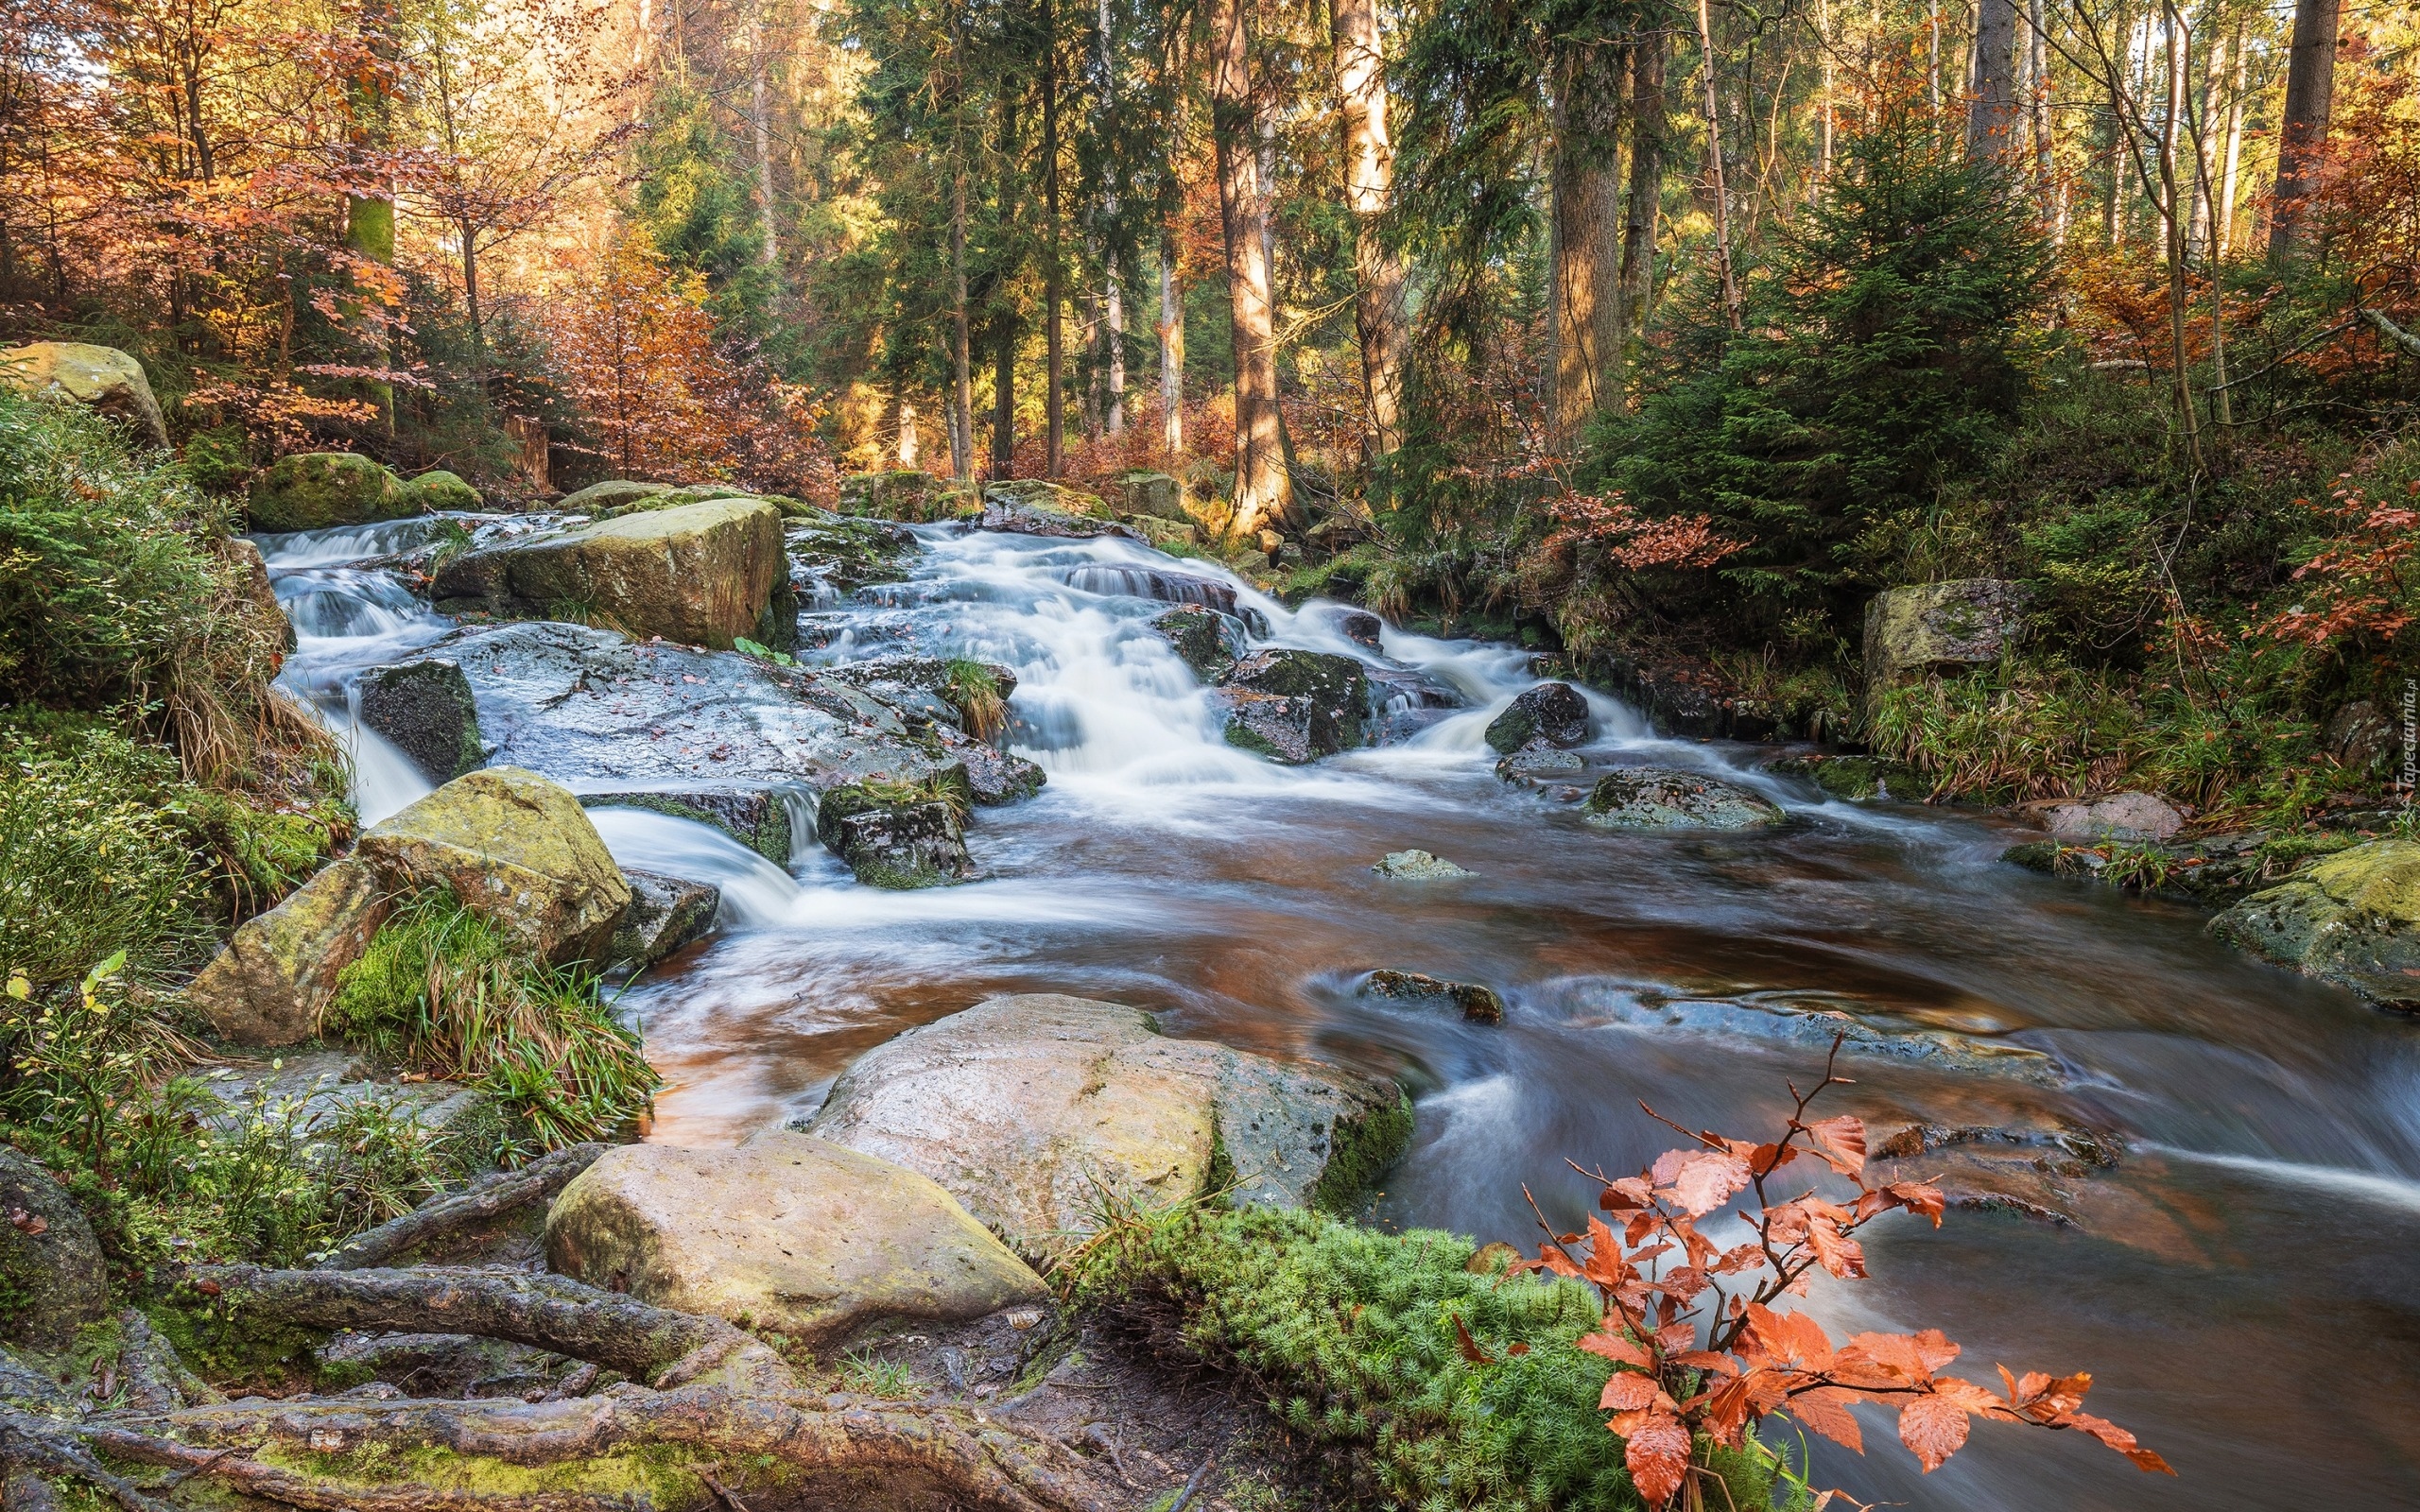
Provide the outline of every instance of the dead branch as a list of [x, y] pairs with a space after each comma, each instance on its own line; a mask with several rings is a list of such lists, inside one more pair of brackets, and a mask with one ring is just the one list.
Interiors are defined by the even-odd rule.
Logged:
[[605, 1153], [608, 1145], [594, 1143], [573, 1145], [550, 1153], [518, 1170], [491, 1177], [464, 1192], [437, 1197], [406, 1214], [353, 1238], [320, 1263], [321, 1269], [345, 1270], [373, 1266], [450, 1232], [551, 1197]]

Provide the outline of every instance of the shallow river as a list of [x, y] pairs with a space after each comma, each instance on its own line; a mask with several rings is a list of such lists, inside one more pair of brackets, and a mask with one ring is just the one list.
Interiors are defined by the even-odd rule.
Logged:
[[[1873, 1281], [1817, 1291], [1812, 1306], [1834, 1325], [1942, 1328], [1966, 1346], [1966, 1374], [1994, 1381], [1991, 1366], [2094, 1372], [2090, 1408], [2135, 1430], [2181, 1472], [2151, 1478], [2080, 1437], [1986, 1426], [1945, 1470], [1921, 1478], [1879, 1416], [1867, 1420], [1865, 1459], [1819, 1446], [1816, 1479], [1871, 1500], [1941, 1508], [2342, 1508], [2420, 1506], [2420, 1028], [2207, 941], [2200, 910], [2043, 878], [1996, 860], [2014, 833], [1995, 821], [1893, 803], [1852, 805], [1752, 769], [1756, 749], [1658, 740], [1620, 704], [1599, 697], [1592, 763], [1698, 766], [1766, 791], [1794, 815], [1777, 833], [1710, 836], [1599, 831], [1551, 792], [1497, 781], [1480, 731], [1530, 678], [1517, 652], [1386, 632], [1385, 655], [1456, 686], [1470, 703], [1403, 743], [1287, 770], [1225, 746], [1201, 687], [1145, 623], [1167, 605], [1130, 593], [1151, 570], [1216, 574], [1120, 541], [1067, 541], [930, 530], [912, 579], [812, 604], [804, 619], [818, 662], [915, 648], [1003, 662], [1017, 671], [1015, 747], [1050, 774], [1039, 799], [977, 814], [969, 839], [984, 881], [905, 895], [864, 887], [810, 844], [785, 873], [708, 829], [621, 809], [596, 815], [621, 861], [724, 883], [724, 929], [646, 976], [625, 995], [666, 1079], [651, 1137], [710, 1145], [810, 1111], [852, 1057], [902, 1030], [1003, 991], [1067, 991], [1151, 1008], [1168, 1032], [1396, 1073], [1416, 1094], [1417, 1134], [1368, 1216], [1535, 1245], [1523, 1183], [1562, 1221], [1594, 1196], [1563, 1162], [1634, 1170], [1674, 1141], [1638, 1110], [1642, 1097], [1685, 1125], [1759, 1134], [1785, 1106], [1784, 1079], [1819, 1076], [1830, 1011], [1864, 1026], [1842, 1103], [1876, 1124], [2093, 1128], [2123, 1150], [2116, 1169], [2079, 1183], [2072, 1222], [1954, 1208], [1940, 1232], [1904, 1215], [1867, 1231]], [[449, 629], [389, 576], [342, 564], [408, 539], [414, 526], [266, 541], [280, 592], [303, 636], [286, 677], [341, 723], [348, 679]], [[1500, 1028], [1356, 997], [1359, 973], [1382, 966], [1490, 984], [1509, 1004]], [[1914, 1054], [1942, 1033], [2043, 1052], [2035, 1075], [1990, 1074]], [[425, 786], [372, 736], [356, 747], [365, 816], [391, 811]], [[1360, 654], [1319, 605], [1295, 615], [1245, 588], [1280, 644]], [[1389, 882], [1367, 869], [1382, 853], [1426, 848], [1476, 873], [1457, 882]]]

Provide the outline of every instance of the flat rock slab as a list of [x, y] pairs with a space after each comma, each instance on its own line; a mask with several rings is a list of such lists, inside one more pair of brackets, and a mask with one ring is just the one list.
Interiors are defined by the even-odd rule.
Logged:
[[[1096, 1228], [1105, 1206], [1117, 1200], [1159, 1207], [1199, 1196], [1218, 1177], [1232, 1177], [1239, 1199], [1292, 1206], [1340, 1199], [1392, 1160], [1409, 1133], [1409, 1115], [1399, 1090], [1321, 1068], [1298, 1067], [1203, 1041], [1162, 1038], [1140, 1009], [1051, 993], [999, 998], [911, 1031], [862, 1057], [839, 1080], [809, 1131], [924, 1172], [957, 1195], [976, 1215], [1026, 1253], [1060, 1254]], [[1222, 1147], [1233, 1171], [1214, 1170]]]
[[1787, 816], [1779, 806], [1746, 788], [1697, 773], [1652, 767], [1628, 767], [1602, 776], [1587, 798], [1585, 817], [1589, 823], [1607, 828], [1743, 830], [1779, 824]]
[[2142, 792], [2124, 792], [2095, 799], [2053, 805], [2042, 812], [2043, 822], [2052, 836], [2067, 842], [2103, 840], [2135, 841], [2167, 841], [2184, 828], [2185, 816], [2161, 798]]
[[614, 518], [475, 547], [441, 567], [434, 585], [441, 608], [458, 611], [477, 608], [497, 615], [598, 618], [640, 636], [660, 635], [692, 644], [728, 648], [736, 638], [766, 634], [765, 618], [777, 588], [786, 590], [789, 573], [781, 514], [773, 504], [755, 498], [723, 498], [639, 510]]
[[545, 1243], [550, 1264], [559, 1272], [660, 1305], [781, 1332], [813, 1349], [828, 1350], [886, 1323], [908, 1319], [955, 1323], [1048, 1297], [1043, 1281], [943, 1189], [911, 1169], [815, 1137], [776, 1130], [733, 1149], [689, 1150], [653, 1143], [612, 1149], [567, 1187], [547, 1214]]

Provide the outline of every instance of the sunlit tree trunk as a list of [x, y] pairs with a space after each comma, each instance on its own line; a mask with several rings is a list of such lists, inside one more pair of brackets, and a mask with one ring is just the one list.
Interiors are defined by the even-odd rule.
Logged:
[[2308, 202], [2319, 188], [2331, 116], [2340, 0], [2297, 0], [2290, 44], [2287, 83], [2279, 142], [2268, 256], [2274, 262], [2297, 256], [2308, 238]]
[[760, 11], [752, 9], [748, 27], [751, 68], [749, 118], [754, 154], [762, 235], [761, 256], [765, 266], [772, 275], [778, 299], [783, 266], [777, 225], [778, 216], [774, 187], [768, 97], [768, 66]]
[[1160, 393], [1163, 410], [1162, 448], [1172, 465], [1184, 451], [1184, 337], [1179, 246], [1173, 232], [1164, 229], [1160, 248], [1159, 317], [1155, 326], [1159, 348]]
[[1590, 418], [1612, 405], [1621, 390], [1620, 187], [1619, 137], [1625, 71], [1605, 55], [1572, 44], [1563, 49], [1552, 82], [1554, 144], [1551, 172], [1551, 270], [1549, 318], [1553, 339], [1550, 380], [1552, 433], [1555, 447], [1566, 453], [1574, 448]]
[[1394, 152], [1390, 135], [1383, 42], [1374, 0], [1330, 0], [1337, 90], [1341, 107], [1345, 199], [1356, 224], [1357, 315], [1372, 453], [1374, 457], [1392, 453], [1400, 443], [1401, 376], [1406, 346], [1405, 265], [1383, 242], [1378, 222], [1392, 197]]
[[2014, 82], [2016, 31], [2018, 26], [2017, 0], [1979, 0], [1975, 38], [1973, 93], [1967, 119], [1966, 146], [1969, 157], [2005, 163], [2014, 158], [2019, 146], [2016, 130], [2020, 118]]
[[2218, 253], [2222, 260], [2233, 250], [2235, 219], [2237, 215], [2240, 161], [2246, 116], [2245, 102], [2249, 53], [2242, 22], [2238, 21], [2230, 40], [2231, 83], [2228, 99], [2217, 237]]
[[1284, 460], [1276, 380], [1274, 315], [1263, 194], [1258, 172], [1251, 74], [1248, 0], [1211, 0], [1207, 22], [1213, 52], [1212, 82], [1213, 126], [1231, 312], [1236, 457], [1234, 507], [1228, 528], [1232, 535], [1249, 538], [1292, 517], [1291, 484]]
[[1041, 0], [1042, 23], [1043, 145], [1046, 230], [1045, 244], [1046, 476], [1057, 479], [1063, 471], [1064, 395], [1063, 272], [1061, 241], [1060, 154], [1058, 113], [1059, 78], [1055, 24], [1055, 0]]
[[1730, 211], [1720, 137], [1715, 54], [1713, 49], [1707, 0], [1697, 0], [1697, 26], [1701, 47], [1703, 123], [1707, 140], [1707, 161], [1714, 209], [1716, 256], [1727, 319], [1735, 332], [1741, 327], [1740, 297], [1732, 260], [1730, 228]]
[[1106, 353], [1106, 402], [1104, 417], [1105, 431], [1113, 438], [1122, 438], [1126, 425], [1125, 405], [1126, 373], [1124, 345], [1125, 320], [1122, 284], [1114, 254], [1109, 262], [1103, 297]]
[[966, 263], [967, 173], [963, 153], [954, 146], [951, 201], [950, 243], [952, 318], [951, 327], [951, 455], [953, 476], [962, 483], [972, 481], [974, 471], [970, 336]]

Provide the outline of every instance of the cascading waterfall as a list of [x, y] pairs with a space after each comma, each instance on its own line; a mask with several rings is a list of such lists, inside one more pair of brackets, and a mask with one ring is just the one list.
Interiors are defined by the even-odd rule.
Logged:
[[[2181, 1486], [2066, 1473], [2062, 1457], [1989, 1435], [1927, 1481], [1883, 1452], [1849, 1469], [1817, 1453], [1816, 1479], [1896, 1502], [1988, 1509], [2406, 1504], [2420, 1497], [2406, 1426], [2331, 1409], [2344, 1380], [2391, 1383], [2383, 1400], [2414, 1398], [2408, 1256], [2420, 1242], [2420, 1041], [2403, 1022], [2208, 941], [2199, 911], [2043, 878], [1998, 862], [2010, 827], [1978, 815], [1830, 800], [1806, 782], [1755, 770], [1759, 751], [1658, 737], [1620, 702], [1592, 695], [1591, 767], [1647, 762], [1754, 786], [1792, 811], [1788, 827], [1750, 834], [1609, 833], [1580, 822], [1572, 789], [1499, 781], [1482, 733], [1494, 713], [1535, 679], [1519, 650], [1385, 629], [1380, 652], [1348, 639], [1336, 605], [1287, 610], [1215, 564], [1172, 558], [1126, 540], [1063, 541], [916, 526], [925, 547], [907, 581], [811, 598], [803, 621], [811, 663], [912, 651], [999, 662], [1015, 671], [1012, 743], [1050, 775], [1039, 798], [977, 814], [969, 834], [981, 881], [907, 894], [861, 886], [810, 838], [812, 811], [790, 794], [798, 849], [786, 870], [707, 827], [625, 807], [592, 811], [621, 864], [718, 884], [722, 932], [644, 975], [625, 995], [666, 1079], [654, 1138], [716, 1143], [811, 1110], [854, 1055], [891, 1034], [1003, 990], [1069, 991], [1149, 1007], [1169, 1031], [1396, 1074], [1417, 1095], [1419, 1133], [1373, 1211], [1383, 1222], [1533, 1240], [1524, 1185], [1552, 1215], [1576, 1217], [1594, 1192], [1563, 1163], [1632, 1169], [1674, 1141], [1636, 1112], [1640, 1098], [1686, 1125], [1750, 1133], [1781, 1110], [1783, 1079], [1808, 1074], [1836, 1027], [1854, 1029], [1851, 1098], [1875, 1121], [1971, 1132], [1975, 1143], [2089, 1128], [2118, 1163], [2087, 1168], [2052, 1140], [2038, 1148], [2076, 1207], [2070, 1228], [2004, 1211], [1957, 1211], [1938, 1236], [1910, 1222], [1871, 1240], [1877, 1283], [1811, 1299], [1828, 1319], [1941, 1325], [1989, 1364], [2096, 1370], [2095, 1404], [2204, 1476]], [[301, 642], [284, 680], [352, 741], [365, 817], [391, 810], [426, 783], [349, 713], [358, 674], [437, 640], [452, 627], [365, 558], [409, 548], [434, 526], [411, 523], [264, 541]], [[1369, 661], [1409, 738], [1293, 770], [1228, 746], [1213, 697], [1150, 624], [1180, 602], [1234, 610], [1273, 644]], [[1510, 1005], [1498, 1027], [1358, 996], [1357, 984], [1378, 966], [1492, 985]], [[1433, 850], [1474, 873], [1447, 882], [1391, 882], [1370, 864], [1408, 846]], [[2314, 1462], [2332, 1469], [2325, 1498], [2307, 1479]]]

